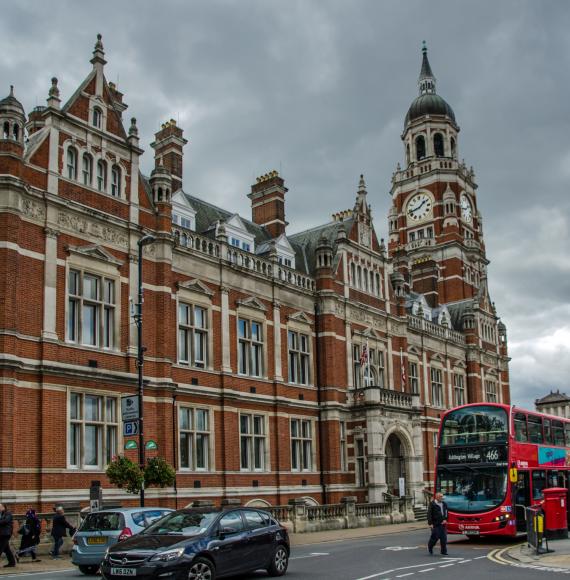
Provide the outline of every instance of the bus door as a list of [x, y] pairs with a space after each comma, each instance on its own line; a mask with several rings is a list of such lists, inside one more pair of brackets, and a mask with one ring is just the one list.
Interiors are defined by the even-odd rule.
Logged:
[[531, 498], [530, 487], [529, 472], [520, 470], [518, 472], [518, 481], [516, 485], [515, 498], [515, 514], [518, 532], [526, 532], [526, 513], [525, 508], [531, 505]]

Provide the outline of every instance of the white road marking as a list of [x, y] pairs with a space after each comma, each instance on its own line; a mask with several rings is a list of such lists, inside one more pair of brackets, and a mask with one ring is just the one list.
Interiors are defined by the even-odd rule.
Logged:
[[377, 578], [382, 577], [382, 580], [388, 580], [385, 576], [385, 575], [400, 571], [407, 570], [415, 568], [422, 568], [429, 564], [424, 563], [410, 566], [399, 567], [394, 569], [387, 570], [364, 577], [357, 578], [356, 580], [369, 580], [373, 578]]
[[421, 546], [391, 546], [381, 549], [384, 551], [395, 551], [412, 550], [419, 549], [417, 548]]
[[466, 560], [462, 560], [457, 563], [463, 564], [471, 561], [473, 560], [471, 559], [464, 559]]
[[435, 568], [429, 568], [422, 570], [418, 571], [418, 573], [424, 573], [426, 572], [435, 570]]
[[402, 574], [395, 577], [397, 578], [401, 578], [409, 576], [414, 575], [414, 572], [408, 572], [410, 573]]
[[447, 564], [439, 566], [440, 568], [444, 568], [449, 567], [455, 565], [455, 563], [451, 563]]
[[292, 560], [303, 559], [317, 557], [325, 556], [329, 556], [331, 554], [329, 553], [319, 553], [315, 552], [317, 553], [310, 553], [309, 555], [299, 556], [290, 557], [289, 559]]

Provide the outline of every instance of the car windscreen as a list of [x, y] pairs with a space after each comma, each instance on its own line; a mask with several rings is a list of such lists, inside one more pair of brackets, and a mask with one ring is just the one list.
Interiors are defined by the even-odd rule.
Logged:
[[165, 516], [158, 521], [148, 526], [142, 533], [146, 535], [171, 534], [178, 534], [186, 536], [194, 536], [205, 532], [216, 518], [219, 512], [215, 511], [208, 512], [194, 511], [190, 510], [181, 512], [174, 512]]
[[167, 514], [172, 512], [163, 510], [146, 510], [144, 511], [136, 512], [132, 512], [131, 516], [135, 524], [141, 527], [146, 527], [155, 522]]
[[106, 531], [121, 531], [124, 527], [124, 522], [122, 514], [118, 512], [105, 512], [101, 513], [92, 513], [87, 515], [81, 526], [79, 531], [83, 532]]

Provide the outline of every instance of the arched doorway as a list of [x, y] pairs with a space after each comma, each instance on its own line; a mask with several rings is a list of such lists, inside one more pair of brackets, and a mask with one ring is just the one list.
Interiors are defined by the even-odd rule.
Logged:
[[385, 451], [385, 464], [387, 492], [393, 495], [400, 496], [399, 485], [399, 479], [403, 476], [407, 487], [406, 464], [404, 453], [405, 449], [400, 438], [395, 433], [391, 433], [387, 439]]

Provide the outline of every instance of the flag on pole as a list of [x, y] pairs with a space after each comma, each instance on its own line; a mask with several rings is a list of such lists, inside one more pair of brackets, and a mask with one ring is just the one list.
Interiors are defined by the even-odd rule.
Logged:
[[361, 366], [364, 366], [368, 361], [368, 351], [367, 344], [364, 344], [362, 348], [361, 354], [360, 361]]
[[406, 371], [404, 362], [403, 357], [403, 351], [401, 348], [400, 352], [401, 358], [401, 374], [402, 390], [404, 390], [407, 383]]

